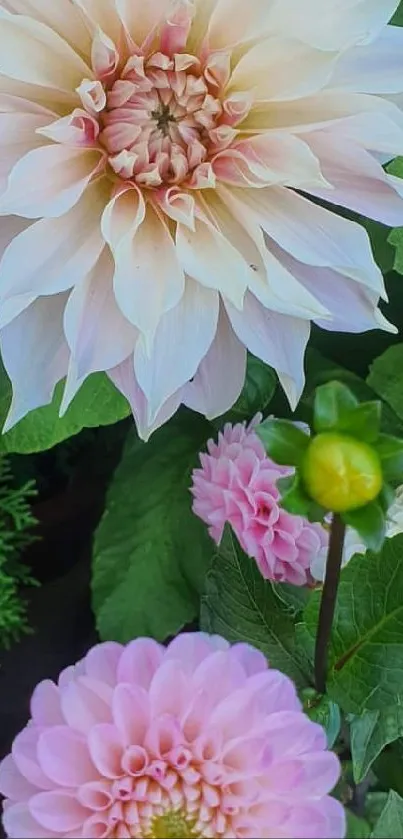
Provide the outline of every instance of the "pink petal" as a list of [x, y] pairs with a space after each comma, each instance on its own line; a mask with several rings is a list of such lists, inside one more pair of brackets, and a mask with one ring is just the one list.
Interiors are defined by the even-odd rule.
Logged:
[[[182, 633], [175, 638], [169, 644], [165, 653], [164, 661], [168, 661], [172, 659], [180, 662], [181, 669], [188, 675], [192, 674], [201, 662], [205, 660], [216, 649], [214, 641], [215, 636], [210, 636], [199, 631], [194, 633]], [[220, 641], [224, 640], [220, 638]]]
[[118, 666], [118, 680], [136, 685], [148, 689], [154, 674], [160, 665], [163, 659], [164, 651], [163, 647], [154, 640], [147, 638], [139, 638], [126, 645]]
[[91, 760], [86, 739], [82, 734], [65, 726], [54, 726], [42, 732], [39, 738], [37, 750], [39, 763], [44, 772], [58, 785], [67, 787], [76, 786], [97, 779], [98, 774]]
[[122, 769], [123, 743], [115, 725], [103, 723], [95, 726], [88, 732], [88, 741], [91, 757], [93, 762], [102, 776], [113, 779], [121, 777], [124, 773]]
[[116, 642], [105, 642], [96, 645], [90, 649], [86, 656], [85, 661], [86, 674], [92, 678], [105, 682], [113, 688], [117, 681], [117, 668], [124, 649], [123, 645]]
[[38, 787], [30, 783], [21, 773], [17, 767], [13, 756], [10, 754], [5, 757], [0, 764], [0, 794], [6, 798], [16, 801], [24, 801], [28, 799], [38, 791]]
[[60, 704], [60, 691], [53, 681], [47, 679], [41, 682], [36, 686], [32, 695], [30, 706], [31, 714], [34, 723], [39, 726], [44, 725], [56, 725], [63, 724], [64, 720]]
[[36, 820], [29, 811], [28, 804], [24, 803], [16, 803], [4, 810], [3, 815], [3, 826], [8, 837], [15, 837], [19, 839], [54, 839], [54, 833], [44, 829]]
[[29, 802], [29, 810], [38, 823], [46, 829], [59, 834], [79, 828], [88, 816], [88, 810], [81, 805], [76, 799], [74, 793], [70, 793], [61, 791], [53, 791], [36, 794]]
[[[228, 182], [236, 186], [281, 184], [308, 190], [310, 186], [317, 186], [326, 185], [318, 158], [310, 150], [308, 145], [301, 139], [289, 134], [274, 131], [269, 133], [256, 135], [233, 144], [230, 149], [217, 154], [214, 159], [214, 171], [218, 178], [224, 182]], [[237, 155], [236, 165], [231, 165], [231, 157]], [[238, 175], [238, 166], [240, 170]]]
[[141, 745], [144, 740], [145, 733], [149, 724], [150, 717], [148, 696], [145, 690], [137, 685], [121, 683], [116, 686], [113, 697], [113, 719], [116, 727], [123, 740], [126, 745]]
[[[98, 694], [95, 689], [91, 688], [91, 681], [89, 678], [86, 684], [85, 679], [79, 677], [76, 681], [71, 681], [63, 690], [61, 696], [61, 706], [65, 720], [70, 727], [84, 734], [88, 733], [92, 726], [98, 723], [111, 721], [111, 711], [109, 703]], [[94, 681], [94, 688], [98, 684]]]
[[180, 716], [184, 708], [188, 703], [190, 699], [190, 684], [188, 678], [182, 671], [180, 660], [168, 660], [163, 662], [154, 675], [149, 688], [149, 693], [151, 716], [155, 719], [165, 714], [177, 717]]
[[97, 150], [76, 148], [53, 143], [31, 151], [18, 161], [10, 173], [7, 191], [0, 197], [0, 215], [16, 214], [29, 218], [49, 217], [54, 218], [61, 216], [76, 204], [102, 161], [103, 153]]
[[12, 751], [12, 756], [19, 772], [33, 785], [42, 789], [52, 789], [55, 785], [53, 781], [45, 775], [39, 763], [37, 750], [39, 737], [43, 729], [35, 726], [28, 726], [19, 733], [13, 742]]

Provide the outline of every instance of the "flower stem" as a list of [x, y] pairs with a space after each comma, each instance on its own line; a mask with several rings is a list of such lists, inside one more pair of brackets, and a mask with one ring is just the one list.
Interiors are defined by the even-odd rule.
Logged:
[[320, 607], [315, 650], [315, 683], [318, 693], [325, 693], [327, 669], [327, 654], [334, 614], [341, 567], [346, 526], [339, 515], [335, 513], [332, 519], [325, 577]]

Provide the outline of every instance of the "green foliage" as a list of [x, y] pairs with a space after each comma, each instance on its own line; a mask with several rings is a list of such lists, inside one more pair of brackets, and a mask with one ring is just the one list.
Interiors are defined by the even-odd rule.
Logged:
[[95, 535], [93, 569], [93, 604], [101, 638], [125, 642], [140, 635], [150, 635], [161, 640], [178, 631], [197, 614], [200, 594], [213, 551], [213, 545], [206, 528], [191, 510], [191, 471], [197, 464], [197, 455], [211, 435], [211, 428], [205, 420], [185, 410], [154, 434], [147, 444], [142, 443], [133, 433], [129, 435], [121, 462], [110, 485], [103, 517]]
[[[329, 696], [346, 712], [360, 714], [366, 710], [376, 710], [386, 708], [403, 698], [403, 534], [386, 540], [379, 556], [369, 551], [365, 556], [355, 555], [343, 571], [337, 600], [329, 654], [329, 665], [327, 687]], [[321, 593], [315, 592], [309, 601], [304, 613], [304, 630], [299, 637], [308, 654], [312, 655], [312, 648], [316, 630]]]
[[321, 725], [325, 730], [327, 735], [328, 747], [332, 748], [339, 734], [341, 725], [341, 717], [340, 710], [337, 704], [333, 702], [325, 695], [321, 696], [312, 688], [306, 688], [302, 693], [302, 697], [304, 710], [311, 719]]
[[395, 791], [390, 791], [386, 803], [371, 834], [371, 839], [398, 839], [403, 836], [403, 800]]
[[277, 463], [284, 465], [294, 466], [298, 466], [302, 463], [303, 456], [309, 444], [309, 436], [300, 429], [291, 423], [285, 420], [268, 418], [257, 427], [257, 433], [263, 444], [269, 456]]
[[[395, 254], [393, 267], [395, 271], [401, 274], [403, 273], [403, 226], [392, 230], [388, 238], [388, 242], [396, 249]], [[388, 173], [397, 177], [403, 178], [403, 157], [398, 157], [393, 162], [388, 165], [387, 169]], [[403, 8], [401, 4], [395, 16], [394, 23], [398, 21], [399, 25], [403, 26]]]
[[[87, 379], [74, 399], [63, 418], [58, 417], [64, 383], [58, 383], [52, 403], [31, 412], [6, 434], [0, 435], [0, 451], [25, 454], [46, 450], [86, 428], [111, 424], [127, 416], [131, 412], [128, 404], [104, 373], [97, 373]], [[2, 428], [8, 412], [11, 399], [11, 385], [0, 362], [0, 428]]]
[[19, 638], [21, 634], [29, 631], [26, 615], [26, 607], [20, 596], [20, 586], [33, 585], [35, 584], [27, 569], [20, 560], [20, 555], [23, 549], [33, 541], [32, 529], [36, 523], [29, 506], [29, 500], [36, 494], [34, 482], [29, 482], [18, 488], [13, 487], [12, 477], [7, 459], [4, 455], [0, 455], [0, 646], [7, 647]]
[[347, 820], [347, 830], [346, 839], [366, 839], [370, 834], [370, 826], [366, 820], [355, 815], [354, 813], [348, 811], [346, 812]]
[[300, 688], [306, 686], [307, 682], [296, 648], [293, 613], [277, 595], [275, 589], [269, 582], [264, 580], [258, 569], [255, 561], [244, 554], [229, 526], [214, 557], [212, 566], [207, 575], [201, 610], [201, 628], [207, 632], [218, 633], [232, 642], [239, 641], [246, 641], [262, 651], [273, 665], [291, 677]]
[[367, 382], [373, 389], [390, 407], [395, 413], [400, 420], [403, 420], [403, 389], [402, 385], [403, 377], [403, 343], [391, 347], [373, 362], [371, 366]]
[[384, 511], [377, 500], [365, 505], [365, 506], [343, 513], [343, 519], [346, 524], [353, 528], [358, 532], [364, 543], [369, 549], [375, 552], [381, 550], [384, 540], [386, 532], [386, 519]]
[[366, 776], [373, 763], [386, 745], [390, 744], [403, 735], [403, 705], [399, 700], [399, 704], [387, 706], [376, 711], [365, 712], [362, 716], [356, 716], [352, 719], [350, 731], [354, 781], [359, 784]]

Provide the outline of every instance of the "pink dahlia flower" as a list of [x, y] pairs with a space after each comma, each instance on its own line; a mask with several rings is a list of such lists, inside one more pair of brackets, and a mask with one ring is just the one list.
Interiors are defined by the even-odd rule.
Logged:
[[6, 796], [3, 821], [8, 837], [115, 839], [166, 837], [243, 837], [292, 837], [296, 839], [337, 839], [344, 836], [344, 814], [342, 805], [328, 795], [339, 778], [339, 759], [326, 749], [326, 737], [322, 728], [303, 713], [292, 682], [280, 672], [269, 669], [263, 654], [242, 642], [231, 647], [222, 637], [199, 634], [178, 636], [166, 649], [152, 639], [137, 639], [125, 647], [113, 642], [94, 647], [82, 661], [62, 672], [57, 685], [47, 679], [36, 687], [31, 702], [32, 719], [14, 741], [12, 752], [0, 765], [0, 792]]
[[193, 512], [208, 524], [209, 533], [216, 543], [220, 542], [226, 521], [230, 523], [244, 551], [255, 560], [263, 576], [268, 579], [304, 586], [312, 581], [310, 568], [315, 559], [327, 551], [328, 533], [320, 524], [313, 524], [300, 516], [292, 515], [280, 507], [281, 495], [276, 485], [277, 479], [293, 473], [292, 468], [279, 466], [268, 457], [254, 429], [262, 417], [258, 414], [250, 424], [240, 423], [233, 426], [228, 422], [218, 437], [218, 444], [210, 439], [207, 444], [208, 453], [200, 453], [201, 468], [193, 470]]
[[211, 418], [224, 412], [237, 398], [244, 380], [246, 348], [276, 370], [292, 406], [303, 390], [303, 356], [312, 320], [330, 330], [360, 331], [388, 326], [377, 307], [385, 288], [364, 229], [309, 200], [312, 195], [394, 226], [403, 224], [403, 182], [384, 173], [382, 163], [403, 151], [403, 30], [386, 24], [400, 0], [325, 0], [303, 0], [296, 0], [0, 0], [0, 214], [4, 217], [0, 239], [0, 345], [4, 363], [13, 385], [13, 399], [5, 428], [9, 428], [33, 408], [49, 403], [56, 383], [66, 377], [62, 413], [89, 374], [104, 370], [130, 402], [140, 433], [144, 438], [174, 413], [181, 402]]

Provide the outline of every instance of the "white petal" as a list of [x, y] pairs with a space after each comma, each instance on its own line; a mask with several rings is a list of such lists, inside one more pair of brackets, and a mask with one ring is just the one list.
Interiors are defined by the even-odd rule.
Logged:
[[12, 169], [19, 159], [36, 147], [46, 144], [46, 140], [35, 131], [46, 125], [49, 120], [49, 113], [44, 110], [42, 114], [36, 113], [0, 113], [0, 192], [4, 191], [7, 186], [8, 177]]
[[253, 91], [255, 99], [274, 101], [292, 100], [310, 95], [322, 89], [331, 77], [333, 65], [337, 57], [337, 53], [316, 50], [296, 40], [273, 37], [260, 42], [251, 48], [240, 60], [233, 72], [228, 85], [229, 91]]
[[134, 355], [134, 365], [136, 378], [149, 403], [149, 423], [153, 422], [164, 403], [170, 397], [194, 376], [200, 363], [206, 354], [214, 338], [217, 329], [219, 305], [218, 295], [187, 277], [184, 293], [179, 303], [162, 317], [156, 332], [151, 355], [149, 356], [143, 340], [139, 338]]
[[147, 37], [157, 25], [166, 18], [171, 5], [170, 0], [152, 0], [152, 2], [143, 2], [143, 0], [115, 0], [118, 13], [127, 31], [135, 43], [140, 46]]
[[126, 398], [130, 404], [140, 438], [146, 442], [155, 430], [169, 420], [179, 407], [181, 400], [182, 388], [170, 397], [164, 404], [151, 424], [149, 422], [149, 413], [147, 400], [136, 380], [134, 372], [133, 359], [132, 355], [121, 364], [115, 368], [108, 371], [108, 375], [118, 389]]
[[374, 261], [368, 235], [358, 223], [347, 220], [316, 205], [294, 192], [276, 187], [263, 190], [225, 190], [225, 200], [231, 208], [233, 202], [247, 205], [249, 213], [272, 239], [298, 260], [307, 264], [331, 268], [361, 283], [386, 298], [382, 275]]
[[403, 124], [399, 126], [385, 114], [380, 115], [375, 113], [361, 113], [340, 120], [322, 129], [322, 133], [330, 138], [339, 137], [350, 143], [358, 145], [373, 152], [378, 152], [390, 159], [398, 154], [403, 148]]
[[185, 387], [182, 401], [190, 408], [204, 415], [210, 419], [221, 415], [235, 403], [242, 390], [245, 379], [246, 367], [246, 349], [236, 336], [223, 307], [221, 307], [218, 326], [215, 337], [207, 353], [202, 360], [194, 377]]
[[70, 0], [57, 0], [57, 2], [49, 2], [49, 0], [8, 0], [8, 6], [16, 13], [29, 16], [45, 24], [63, 38], [74, 48], [82, 54], [90, 55], [91, 41], [88, 30], [84, 24], [82, 16]]
[[137, 338], [137, 331], [123, 316], [116, 303], [113, 290], [113, 261], [108, 249], [105, 248], [91, 271], [72, 289], [64, 314], [64, 331], [73, 357], [77, 363], [78, 375], [83, 378], [93, 372], [106, 370], [118, 365], [133, 351]]
[[54, 218], [63, 215], [78, 201], [99, 166], [102, 156], [100, 151], [69, 147], [63, 145], [51, 144], [32, 150], [18, 161], [10, 173], [7, 191], [0, 197], [0, 215], [16, 214], [30, 218], [50, 217]]
[[124, 188], [112, 198], [106, 206], [102, 216], [101, 227], [104, 238], [109, 245], [115, 257], [117, 249], [125, 236], [133, 237], [144, 220], [145, 216], [145, 203], [141, 192], [136, 185], [130, 185], [126, 188]]
[[0, 325], [3, 326], [11, 320], [38, 296], [57, 293], [68, 289], [85, 277], [94, 265], [104, 246], [100, 228], [100, 220], [105, 198], [104, 185], [98, 181], [90, 186], [79, 202], [62, 218], [52, 219], [43, 219], [31, 225], [13, 239], [6, 249], [0, 264]]
[[93, 35], [99, 27], [105, 33], [114, 41], [116, 45], [119, 45], [121, 33], [121, 23], [118, 16], [114, 0], [73, 0], [73, 4], [83, 11], [86, 20], [90, 25]]
[[324, 320], [319, 317], [313, 318], [318, 325], [327, 330], [341, 332], [358, 333], [379, 328], [383, 328], [391, 332], [396, 332], [395, 328], [387, 322], [377, 307], [379, 296], [374, 292], [327, 268], [319, 268], [299, 262], [283, 251], [273, 243], [272, 246], [277, 258], [294, 277], [322, 303], [331, 314], [331, 318]]
[[270, 22], [274, 30], [294, 36], [323, 49], [339, 49], [375, 38], [392, 16], [399, 4], [399, 0], [327, 0], [325, 9], [322, 0], [304, 0], [303, 12], [301, 8], [301, 0], [275, 0]]
[[304, 386], [304, 354], [310, 331], [310, 321], [290, 317], [271, 312], [264, 308], [250, 292], [245, 297], [243, 312], [239, 312], [227, 302], [226, 307], [233, 327], [238, 337], [251, 353], [256, 356], [275, 369], [292, 408], [295, 408]]
[[3, 430], [7, 431], [31, 410], [51, 402], [55, 386], [66, 374], [68, 365], [69, 351], [64, 337], [62, 321], [64, 308], [67, 300], [67, 293], [48, 297], [43, 297], [34, 302], [0, 333], [0, 345], [3, 362], [12, 383], [13, 393], [10, 409]]
[[365, 150], [340, 137], [333, 136], [328, 133], [316, 132], [311, 135], [304, 135], [315, 155], [320, 159], [323, 173], [332, 186], [332, 191], [314, 187], [308, 188], [310, 193], [334, 204], [346, 207], [358, 213], [393, 227], [403, 225], [403, 200], [383, 171], [382, 166]]
[[401, 27], [387, 26], [374, 42], [365, 46], [361, 45], [347, 51], [338, 61], [329, 83], [329, 88], [347, 91], [356, 91], [373, 94], [400, 93], [403, 88], [403, 31]]
[[154, 337], [155, 331], [162, 316], [178, 303], [183, 292], [185, 282], [183, 271], [180, 265], [173, 240], [166, 224], [148, 204], [144, 220], [136, 230], [133, 237], [129, 234], [121, 239], [114, 253], [116, 267], [114, 281], [114, 286], [117, 302], [126, 318], [141, 331], [150, 349]]
[[207, 40], [210, 50], [219, 50], [246, 40], [260, 36], [267, 28], [267, 21], [273, 0], [233, 0], [218, 0], [212, 12], [208, 28]]
[[77, 98], [74, 92], [84, 77], [92, 77], [92, 70], [61, 36], [44, 24], [32, 18], [21, 15], [12, 15], [0, 9], [0, 73], [10, 78], [18, 81], [55, 89], [64, 93], [74, 102]]
[[176, 246], [180, 263], [187, 274], [205, 287], [215, 289], [228, 298], [237, 308], [241, 308], [251, 271], [250, 267], [238, 250], [207, 220], [196, 219], [194, 232], [186, 226], [178, 224], [176, 235]]

